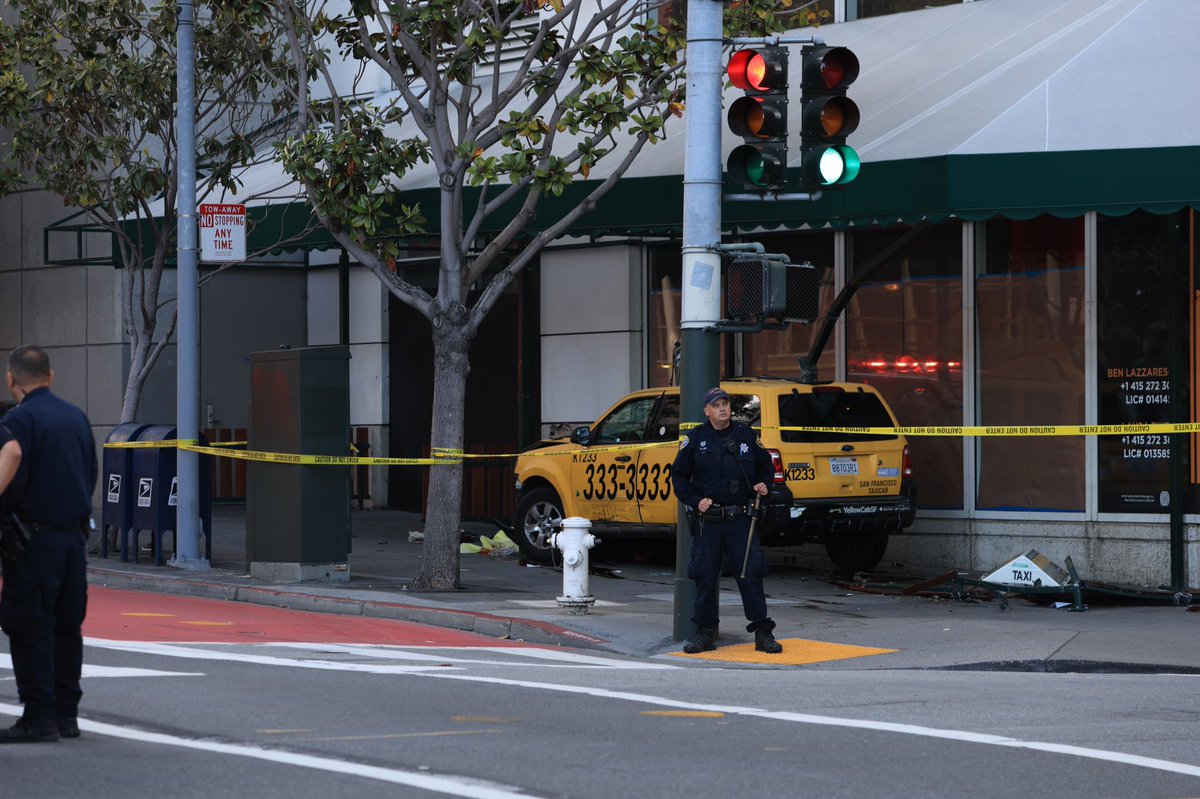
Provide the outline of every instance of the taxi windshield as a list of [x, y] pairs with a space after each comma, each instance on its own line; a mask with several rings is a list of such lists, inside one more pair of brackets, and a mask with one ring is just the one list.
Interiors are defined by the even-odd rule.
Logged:
[[[847, 391], [833, 387], [805, 393], [795, 391], [779, 398], [780, 427], [894, 427], [894, 422], [878, 396], [866, 391]], [[885, 440], [896, 439], [895, 434], [817, 432], [789, 430], [781, 430], [781, 441], [795, 443], [822, 443]]]

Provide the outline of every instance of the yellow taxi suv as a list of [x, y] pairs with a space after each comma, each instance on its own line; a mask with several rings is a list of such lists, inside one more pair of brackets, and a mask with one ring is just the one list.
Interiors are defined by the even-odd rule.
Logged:
[[[898, 422], [881, 395], [869, 385], [852, 383], [804, 384], [787, 378], [753, 378], [726, 379], [720, 385], [730, 396], [734, 418], [755, 427], [776, 468], [761, 529], [764, 546], [787, 546], [811, 542], [823, 543], [834, 565], [847, 572], [873, 569], [885, 555], [889, 534], [912, 525], [915, 513], [915, 489], [908, 444], [903, 434], [814, 431], [790, 428], [835, 427], [839, 428], [896, 427]], [[590, 426], [578, 426], [567, 440], [544, 440], [526, 449], [516, 461], [517, 500], [514, 537], [525, 556], [546, 564], [553, 559], [549, 539], [565, 517], [580, 516], [592, 521], [592, 532], [603, 538], [667, 538], [675, 535], [677, 504], [669, 479], [679, 443], [679, 387], [640, 390], [625, 396]]]

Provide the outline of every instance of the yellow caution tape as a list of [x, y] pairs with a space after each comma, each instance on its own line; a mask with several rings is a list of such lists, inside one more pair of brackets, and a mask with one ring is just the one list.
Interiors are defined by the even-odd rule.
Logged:
[[[175, 448], [183, 444], [197, 444], [197, 440], [189, 440], [170, 439], [172, 440], [150, 441], [106, 442], [103, 448], [118, 449], [159, 448]], [[234, 447], [247, 445], [248, 441], [228, 441], [224, 442], [209, 442], [208, 447]]]
[[162, 441], [142, 441], [120, 442], [109, 442], [104, 444], [104, 448], [109, 449], [131, 449], [176, 448], [180, 441], [174, 440], [164, 440]]
[[337, 465], [342, 466], [365, 465], [391, 466], [396, 465], [445, 465], [463, 462], [450, 456], [437, 456], [430, 458], [403, 458], [292, 454], [230, 449], [224, 448], [237, 444], [245, 446], [246, 442], [221, 442], [201, 447], [197, 441], [177, 439], [151, 442], [113, 442], [104, 444], [105, 448], [117, 449], [156, 448], [176, 448], [208, 455], [249, 461], [307, 465]]
[[[859, 427], [807, 426], [753, 426], [755, 430], [776, 430], [788, 432], [816, 432], [825, 433], [924, 436], [1020, 437], [1142, 434], [1179, 434], [1200, 433], [1200, 422], [1187, 423], [1157, 423], [1106, 425], [990, 425], [965, 426], [955, 425], [931, 426]], [[689, 429], [699, 426], [699, 423], [682, 423], [680, 429]]]
[[1098, 425], [942, 426], [852, 427], [799, 427], [785, 426], [771, 429], [799, 432], [819, 432], [853, 434], [878, 434], [916, 436], [1030, 437], [1051, 436], [1150, 434], [1177, 434], [1200, 433], [1200, 423], [1148, 423], [1144, 424]]
[[[174, 447], [207, 455], [251, 461], [306, 465], [365, 466], [421, 466], [460, 465], [469, 459], [506, 459], [558, 455], [563, 453], [536, 450], [519, 453], [466, 453], [456, 448], [432, 448], [430, 458], [406, 458], [292, 454], [228, 449], [234, 446], [245, 446], [247, 442], [216, 442], [202, 447], [195, 440], [167, 440], [160, 441], [104, 443], [104, 448], [121, 449]], [[1099, 436], [1157, 434], [1200, 434], [1200, 422], [1188, 423], [1156, 423], [1109, 425], [925, 426], [869, 427], [834, 427], [812, 426], [755, 427], [756, 430], [769, 429], [789, 432], [921, 436], [1027, 437], [1095, 435]], [[625, 452], [679, 445], [676, 439], [667, 441], [587, 447], [587, 453]], [[698, 423], [682, 423], [681, 429], [695, 428]]]
[[282, 463], [296, 465], [323, 465], [346, 466], [365, 465], [388, 466], [421, 465], [446, 465], [456, 462], [448, 458], [408, 458], [314, 455], [308, 455], [252, 451], [226, 450], [181, 443], [179, 449], [216, 456], [259, 462]]

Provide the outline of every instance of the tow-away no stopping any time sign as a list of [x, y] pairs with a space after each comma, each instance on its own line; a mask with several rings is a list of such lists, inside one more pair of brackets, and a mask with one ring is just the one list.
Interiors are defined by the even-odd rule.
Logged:
[[242, 204], [201, 204], [199, 208], [201, 259], [206, 262], [234, 262], [246, 260], [246, 207]]

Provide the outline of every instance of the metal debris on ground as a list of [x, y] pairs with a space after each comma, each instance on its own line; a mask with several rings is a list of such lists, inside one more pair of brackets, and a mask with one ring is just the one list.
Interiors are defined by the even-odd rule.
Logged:
[[850, 590], [889, 595], [915, 596], [964, 602], [998, 600], [1000, 610], [1008, 609], [1011, 598], [1020, 598], [1036, 604], [1051, 605], [1074, 611], [1086, 611], [1090, 605], [1116, 604], [1180, 606], [1195, 610], [1191, 604], [1196, 593], [1195, 589], [1180, 590], [1175, 588], [1139, 586], [1080, 579], [1069, 556], [1065, 561], [1068, 580], [1062, 585], [1044, 586], [1011, 585], [985, 580], [980, 572], [953, 570], [929, 578], [863, 573], [854, 574], [853, 579], [834, 581], [835, 586]]

